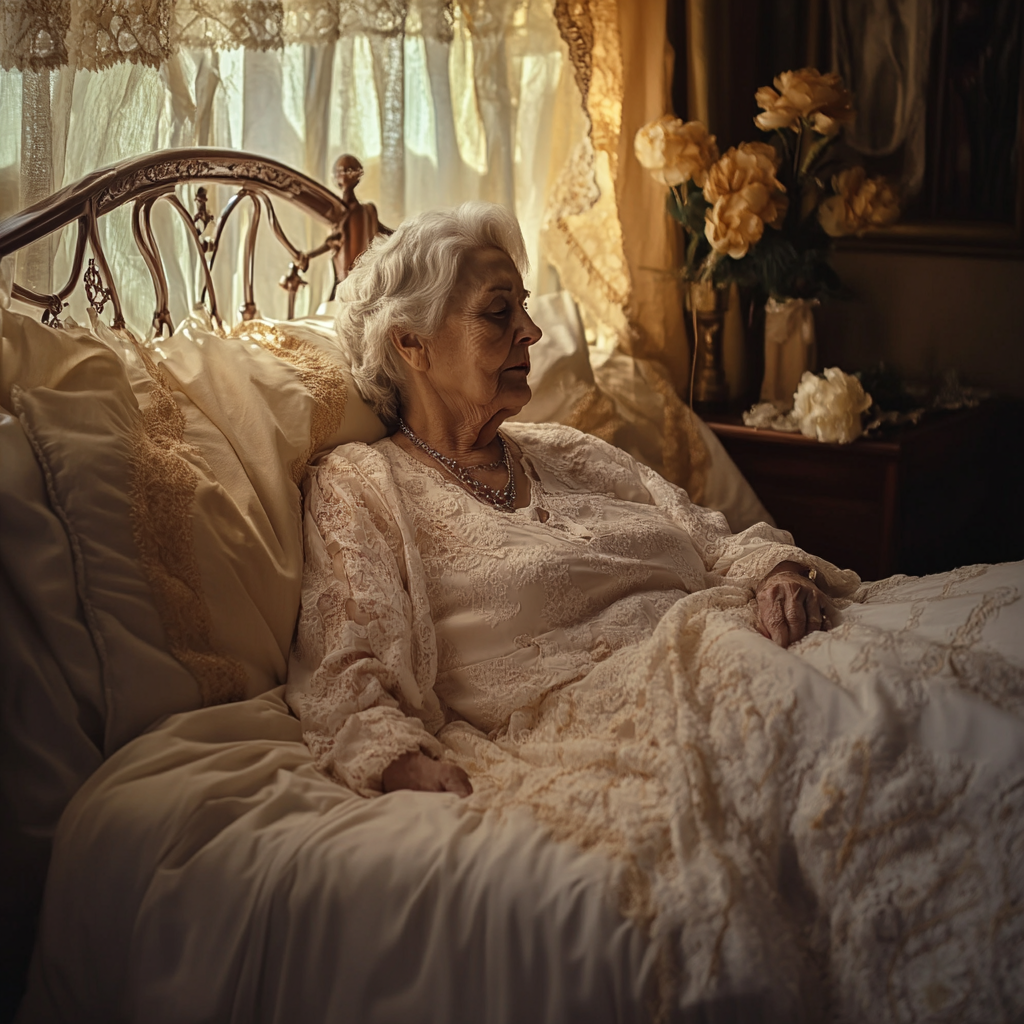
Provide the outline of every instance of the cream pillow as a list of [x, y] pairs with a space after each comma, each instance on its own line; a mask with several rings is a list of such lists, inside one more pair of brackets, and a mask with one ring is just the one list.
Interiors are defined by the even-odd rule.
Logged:
[[[130, 523], [128, 436], [139, 412], [119, 358], [100, 340], [84, 329], [54, 330], [9, 310], [0, 312], [0, 403], [17, 416], [43, 472], [49, 504], [64, 527], [72, 556], [74, 590], [97, 657], [102, 708], [101, 750], [108, 754], [160, 715], [198, 702], [198, 688], [189, 674], [168, 654], [164, 634], [137, 560]], [[39, 588], [60, 586], [62, 582], [41, 574]], [[34, 545], [34, 539], [16, 534], [10, 542]]]
[[54, 330], [9, 310], [1, 311], [0, 403], [17, 415], [44, 472], [50, 504], [67, 531], [84, 620], [97, 651], [105, 703], [103, 750], [107, 755], [164, 715], [207, 704], [253, 696], [283, 682], [299, 602], [302, 562], [300, 480], [307, 462], [318, 450], [351, 440], [376, 440], [384, 428], [355, 394], [328, 331], [300, 325], [245, 324], [236, 336], [219, 336], [204, 318], [189, 318], [172, 337], [145, 347], [96, 323], [93, 330]]
[[0, 693], [0, 947], [10, 959], [5, 965], [4, 981], [12, 982], [15, 950], [27, 951], [41, 897], [54, 832], [65, 805], [102, 760], [103, 728], [106, 707], [98, 658], [77, 601], [72, 554], [67, 535], [49, 505], [43, 475], [22, 428], [14, 417], [0, 410], [0, 658], [2, 662]]
[[735, 533], [759, 522], [774, 523], [771, 517], [711, 429], [678, 398], [662, 370], [650, 363], [615, 352], [594, 372], [576, 305], [567, 291], [543, 295], [531, 300], [530, 313], [545, 335], [532, 352], [531, 401], [514, 419], [526, 422], [558, 422], [590, 432], [615, 445], [684, 488], [697, 503], [722, 512]]
[[348, 371], [349, 360], [346, 352], [339, 340], [334, 316], [322, 315], [312, 315], [290, 321], [268, 321], [290, 337], [318, 351], [331, 361], [344, 367], [346, 380], [349, 384], [348, 395], [343, 417], [332, 431], [322, 438], [312, 458], [328, 453], [339, 445], [357, 441], [372, 443], [387, 436], [387, 429], [352, 383]]
[[302, 564], [301, 509], [297, 481], [315, 452], [351, 440], [378, 440], [384, 428], [349, 384], [330, 320], [291, 325], [248, 324], [239, 337], [219, 337], [202, 318], [191, 319], [171, 338], [145, 348], [103, 326], [57, 330], [5, 308], [5, 279], [0, 284], [0, 641], [5, 683], [0, 694], [0, 826], [4, 880], [0, 887], [0, 944], [13, 949], [32, 928], [56, 824], [67, 802], [104, 757], [168, 714], [256, 694], [282, 682], [298, 607]]

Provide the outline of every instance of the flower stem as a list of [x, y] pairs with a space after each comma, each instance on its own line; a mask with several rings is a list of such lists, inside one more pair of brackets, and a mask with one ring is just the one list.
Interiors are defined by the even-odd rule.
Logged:
[[790, 146], [785, 132], [780, 128], [776, 128], [775, 131], [781, 141], [784, 154], [787, 159], [791, 158]]
[[809, 147], [807, 154], [802, 163], [802, 172], [808, 173], [812, 165], [823, 150], [833, 141], [834, 137], [825, 135]]

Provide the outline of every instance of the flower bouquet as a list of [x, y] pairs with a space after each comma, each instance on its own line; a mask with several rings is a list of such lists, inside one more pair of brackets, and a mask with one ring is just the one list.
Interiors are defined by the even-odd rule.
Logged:
[[[720, 155], [715, 138], [700, 121], [685, 122], [668, 114], [644, 126], [636, 134], [634, 148], [639, 162], [668, 189], [667, 210], [683, 227], [686, 239], [682, 273], [685, 280], [724, 289], [733, 283], [754, 290], [770, 314], [784, 315], [785, 323], [773, 333], [801, 339], [793, 366], [779, 367], [780, 353], [766, 348], [766, 378], [762, 396], [791, 402], [793, 390], [785, 381], [798, 381], [809, 363], [813, 332], [810, 305], [841, 286], [828, 260], [833, 238], [891, 224], [899, 215], [898, 197], [892, 186], [882, 178], [868, 178], [862, 166], [847, 166], [836, 144], [843, 127], [854, 122], [853, 101], [838, 75], [810, 68], [782, 73], [754, 95], [761, 112], [753, 119], [766, 140], [741, 143]], [[768, 383], [772, 370], [782, 370], [783, 383]]]

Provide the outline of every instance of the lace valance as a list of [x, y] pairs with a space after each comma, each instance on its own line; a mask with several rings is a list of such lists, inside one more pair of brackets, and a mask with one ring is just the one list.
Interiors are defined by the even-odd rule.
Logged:
[[290, 43], [330, 43], [345, 35], [360, 33], [396, 37], [411, 29], [441, 40], [451, 39], [453, 0], [175, 0], [0, 0], [0, 64], [3, 68], [37, 72], [68, 66], [96, 71], [124, 62], [160, 67], [177, 49], [188, 47], [278, 49]]

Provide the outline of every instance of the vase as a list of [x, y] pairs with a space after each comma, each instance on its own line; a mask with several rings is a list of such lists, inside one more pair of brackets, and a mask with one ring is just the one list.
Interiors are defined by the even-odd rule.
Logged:
[[786, 411], [793, 407], [794, 395], [804, 372], [815, 369], [817, 359], [813, 309], [818, 303], [817, 299], [791, 299], [780, 301], [769, 299], [765, 307], [764, 354], [764, 373], [760, 397], [762, 402], [772, 402]]
[[686, 307], [688, 328], [692, 331], [693, 357], [690, 387], [690, 403], [695, 412], [705, 414], [726, 412], [729, 395], [723, 365], [723, 329], [729, 302], [729, 290], [716, 288], [709, 282], [689, 282], [686, 291]]

